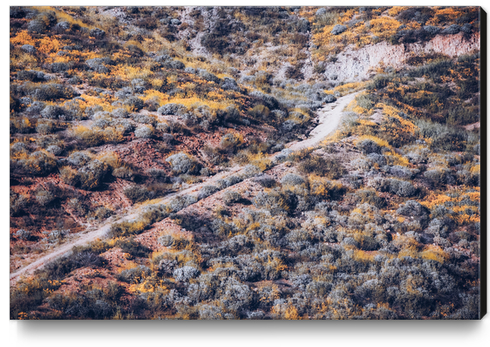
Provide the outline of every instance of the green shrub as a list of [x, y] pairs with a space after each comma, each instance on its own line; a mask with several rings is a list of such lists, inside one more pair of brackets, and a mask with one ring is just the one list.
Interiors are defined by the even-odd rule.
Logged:
[[453, 68], [453, 62], [449, 60], [438, 60], [422, 66], [415, 69], [413, 69], [408, 72], [409, 76], [413, 77], [417, 77], [428, 76], [432, 79], [436, 81], [442, 76], [446, 75], [449, 69]]
[[74, 249], [70, 255], [63, 257], [61, 257], [47, 264], [42, 271], [44, 273], [51, 279], [61, 279], [65, 278], [67, 274], [76, 269], [86, 267], [99, 267], [103, 266], [106, 262], [103, 258], [92, 252], [88, 250], [84, 250]]
[[367, 203], [371, 205], [375, 206], [378, 208], [380, 208], [384, 207], [385, 203], [385, 199], [378, 196], [375, 190], [365, 189], [361, 189], [356, 191], [356, 196], [359, 197], [359, 202], [362, 203]]
[[94, 216], [97, 220], [102, 221], [110, 217], [114, 212], [111, 210], [103, 206], [98, 208], [94, 211]]
[[162, 235], [158, 240], [158, 241], [162, 246], [167, 247], [172, 247], [174, 244], [174, 240], [173, 236], [169, 235]]
[[291, 192], [288, 191], [284, 192], [276, 189], [269, 192], [262, 191], [258, 193], [252, 201], [253, 205], [257, 208], [264, 209], [274, 214], [283, 213], [293, 213], [296, 207], [297, 203], [297, 197]]
[[131, 187], [125, 188], [123, 192], [124, 192], [125, 196], [133, 202], [133, 203], [145, 201], [145, 200], [149, 199], [150, 194], [149, 190], [146, 187], [132, 186]]
[[121, 248], [124, 253], [127, 253], [135, 257], [147, 257], [151, 253], [151, 249], [134, 240], [135, 239], [131, 237], [131, 238], [124, 240], [117, 240], [115, 244], [115, 247], [117, 247]]
[[84, 216], [88, 213], [89, 207], [85, 204], [83, 200], [77, 198], [73, 198], [68, 200], [68, 207], [72, 210], [75, 215], [80, 217]]
[[162, 114], [163, 115], [176, 115], [176, 116], [185, 114], [187, 111], [187, 107], [183, 106], [185, 105], [170, 103], [162, 106], [158, 109], [158, 113]]
[[147, 173], [149, 174], [149, 176], [158, 181], [166, 181], [167, 179], [167, 175], [164, 170], [159, 169], [155, 168], [150, 168]]
[[197, 174], [200, 169], [200, 163], [198, 162], [192, 157], [185, 153], [181, 152], [171, 156], [166, 159], [170, 164], [174, 173], [179, 174]]
[[276, 184], [277, 183], [274, 178], [268, 175], [264, 174], [253, 178], [253, 181], [257, 183], [266, 188], [273, 188]]
[[425, 172], [424, 173], [424, 177], [428, 179], [435, 187], [443, 186], [447, 184], [454, 184], [455, 180], [451, 173], [451, 170], [442, 168], [437, 168], [433, 169], [430, 169]]
[[154, 133], [154, 129], [153, 126], [149, 125], [142, 125], [144, 126], [139, 126], [135, 131], [135, 136], [138, 138], [150, 138], [152, 137]]
[[60, 243], [66, 236], [70, 231], [70, 230], [59, 229], [55, 229], [57, 230], [45, 231], [42, 233], [46, 235], [46, 240], [51, 243]]
[[28, 92], [35, 100], [44, 101], [52, 101], [60, 99], [71, 99], [79, 94], [70, 87], [66, 87], [59, 84], [52, 83], [48, 84], [44, 84], [38, 87], [32, 87]]
[[36, 192], [36, 200], [38, 203], [40, 205], [44, 207], [49, 205], [55, 198], [51, 192], [46, 190], [40, 190]]
[[140, 265], [134, 268], [124, 270], [117, 276], [118, 280], [129, 283], [138, 283], [151, 274], [151, 270], [147, 267], [142, 265]]
[[142, 219], [146, 221], [150, 224], [152, 224], [160, 221], [168, 217], [169, 213], [167, 206], [163, 205], [147, 205], [149, 206], [145, 206], [144, 211], [142, 215]]
[[420, 121], [415, 122], [419, 129], [419, 134], [425, 138], [431, 139], [430, 148], [434, 150], [440, 150], [463, 151], [466, 147], [466, 143], [468, 139], [468, 133], [464, 130], [457, 128], [427, 121], [420, 120]]
[[73, 152], [68, 156], [67, 161], [68, 163], [75, 166], [80, 167], [89, 163], [92, 158], [92, 156], [89, 152], [85, 151], [77, 151]]
[[18, 160], [16, 163], [18, 168], [28, 174], [43, 176], [47, 175], [55, 169], [57, 165], [56, 160], [52, 154], [44, 151], [37, 151], [30, 154], [27, 158]]
[[198, 197], [191, 195], [182, 195], [176, 197], [169, 202], [166, 207], [171, 212], [177, 212], [185, 208], [186, 207], [195, 203], [198, 201]]
[[[480, 120], [480, 110], [475, 107], [467, 107], [457, 106], [449, 109], [448, 114], [446, 118], [446, 123], [449, 125], [465, 125], [477, 122]], [[478, 82], [477, 83], [478, 86]]]
[[24, 229], [20, 229], [16, 231], [15, 235], [18, 239], [27, 241], [31, 239], [33, 235], [32, 234], [30, 231]]
[[373, 80], [373, 82], [366, 87], [371, 90], [373, 89], [377, 89], [378, 90], [386, 87], [388, 84], [392, 79], [393, 78], [387, 75], [377, 75]]
[[375, 142], [371, 140], [367, 139], [365, 139], [357, 143], [357, 147], [361, 150], [362, 153], [366, 155], [374, 153], [379, 154], [382, 152], [383, 147], [380, 146]]
[[241, 135], [240, 134], [232, 133], [228, 133], [222, 137], [220, 143], [220, 147], [224, 150], [232, 152], [235, 152], [239, 147], [239, 146], [243, 144], [243, 139]]
[[266, 120], [269, 116], [270, 111], [268, 107], [261, 104], [254, 106], [250, 112], [250, 115], [255, 118], [262, 119]]
[[20, 80], [28, 80], [34, 82], [38, 82], [45, 81], [46, 77], [44, 73], [42, 71], [28, 70], [30, 71], [22, 70], [17, 72], [17, 78]]
[[45, 276], [41, 276], [34, 279], [22, 281], [24, 280], [19, 281], [15, 287], [10, 291], [10, 319], [20, 319], [19, 314], [22, 312], [27, 313], [39, 306], [48, 295], [53, 291], [57, 289], [61, 286], [60, 282], [55, 281], [51, 278]]
[[403, 197], [411, 197], [417, 195], [418, 191], [410, 182], [396, 179], [389, 179], [378, 177], [369, 182], [369, 185], [377, 190], [384, 192], [389, 192], [397, 195]]
[[134, 173], [132, 169], [124, 165], [114, 169], [112, 175], [115, 177], [128, 180], [132, 180], [133, 179], [135, 174]]
[[113, 248], [105, 241], [99, 240], [97, 241], [93, 241], [83, 246], [74, 246], [72, 249], [74, 253], [89, 252], [96, 254], [100, 254], [105, 252], [111, 248]]
[[231, 205], [241, 200], [241, 194], [235, 191], [226, 191], [223, 195], [223, 202], [227, 205]]
[[145, 229], [147, 225], [146, 220], [137, 220], [133, 221], [126, 221], [118, 223], [112, 224], [109, 232], [109, 236], [114, 238], [115, 237], [122, 237], [129, 236], [142, 233]]
[[218, 187], [210, 185], [207, 185], [202, 188], [201, 189], [198, 194], [198, 199], [201, 200], [209, 196], [210, 196], [218, 191], [219, 191]]
[[311, 155], [299, 163], [299, 170], [306, 174], [314, 173], [314, 174], [332, 179], [338, 178], [344, 175], [347, 171], [342, 164], [339, 159], [335, 158], [325, 158], [321, 156], [317, 155]]
[[30, 21], [28, 27], [28, 31], [32, 33], [43, 34], [45, 34], [47, 29], [47, 27], [44, 21], [39, 19], [35, 19]]
[[289, 79], [301, 80], [304, 79], [304, 75], [302, 71], [303, 65], [304, 64], [300, 63], [298, 64], [289, 66], [286, 70], [285, 72], [285, 76]]
[[62, 169], [60, 173], [60, 178], [67, 184], [86, 190], [92, 190], [100, 188], [109, 174], [111, 173], [111, 168], [107, 163], [94, 159], [87, 164], [83, 166], [77, 170], [71, 168], [67, 166]]
[[369, 95], [365, 95], [364, 94], [357, 96], [356, 99], [357, 104], [364, 109], [370, 110], [371, 109], [374, 107], [374, 102], [370, 99]]

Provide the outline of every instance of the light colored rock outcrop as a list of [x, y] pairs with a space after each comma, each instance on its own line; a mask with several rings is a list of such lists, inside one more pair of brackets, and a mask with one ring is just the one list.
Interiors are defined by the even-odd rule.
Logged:
[[423, 53], [441, 53], [449, 56], [454, 57], [471, 52], [475, 50], [480, 50], [480, 35], [476, 34], [472, 35], [469, 40], [465, 40], [462, 33], [444, 36], [438, 35], [428, 42], [393, 45], [386, 42], [382, 42], [377, 44], [366, 46], [360, 49], [348, 48], [338, 55], [335, 63], [327, 63], [325, 75], [329, 80], [335, 80], [347, 82], [364, 80], [370, 77], [374, 69], [381, 66], [399, 68], [404, 66], [405, 60], [413, 54], [417, 55]]

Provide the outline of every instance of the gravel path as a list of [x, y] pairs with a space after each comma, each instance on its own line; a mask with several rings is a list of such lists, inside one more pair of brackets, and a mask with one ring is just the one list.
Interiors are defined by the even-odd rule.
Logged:
[[[46, 264], [54, 259], [71, 251], [74, 246], [81, 246], [97, 239], [103, 239], [114, 222], [130, 221], [136, 219], [139, 215], [141, 211], [141, 205], [132, 209], [131, 213], [117, 219], [111, 218], [95, 230], [89, 230], [76, 239], [60, 246], [48, 254], [41, 257], [30, 264], [10, 274], [10, 281], [11, 285], [15, 284], [20, 278], [33, 274], [35, 270], [40, 269]], [[300, 142], [295, 142], [288, 148], [295, 151], [318, 145], [326, 137], [336, 130], [340, 122], [344, 109], [356, 96], [360, 92], [356, 92], [337, 99], [336, 102], [328, 104], [318, 111], [318, 117], [319, 125], [312, 130], [309, 138]], [[188, 195], [196, 195], [203, 186], [210, 185], [219, 180], [238, 173], [244, 168], [240, 166], [235, 166], [227, 170], [219, 173], [200, 183], [191, 186], [181, 191], [167, 195], [154, 204], [165, 204], [177, 196]], [[274, 154], [271, 159], [275, 158]]]

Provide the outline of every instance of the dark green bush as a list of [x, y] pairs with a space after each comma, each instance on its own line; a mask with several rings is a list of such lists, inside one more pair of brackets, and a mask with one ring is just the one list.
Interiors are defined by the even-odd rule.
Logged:
[[438, 168], [434, 169], [430, 169], [425, 172], [424, 173], [424, 177], [428, 179], [435, 187], [443, 186], [447, 184], [454, 184], [455, 180], [451, 173], [451, 170], [442, 168]]

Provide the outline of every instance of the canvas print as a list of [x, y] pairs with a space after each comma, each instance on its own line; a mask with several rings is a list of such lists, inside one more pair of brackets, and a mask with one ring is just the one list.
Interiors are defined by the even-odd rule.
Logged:
[[481, 79], [480, 34], [485, 15], [479, 7], [201, 7], [59, 6], [11, 7], [10, 15], [10, 320], [84, 319], [289, 320], [402, 320], [481, 319], [480, 274], [480, 143]]

